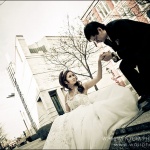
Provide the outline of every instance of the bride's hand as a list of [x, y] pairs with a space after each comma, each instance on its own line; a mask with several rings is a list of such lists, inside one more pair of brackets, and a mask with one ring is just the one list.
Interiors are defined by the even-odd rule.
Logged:
[[104, 57], [101, 53], [99, 56], [98, 62], [99, 61], [103, 60], [103, 56]]
[[112, 56], [110, 51], [106, 52], [102, 52], [104, 53], [100, 55], [101, 59], [101, 60], [108, 61], [113, 58], [112, 57]]

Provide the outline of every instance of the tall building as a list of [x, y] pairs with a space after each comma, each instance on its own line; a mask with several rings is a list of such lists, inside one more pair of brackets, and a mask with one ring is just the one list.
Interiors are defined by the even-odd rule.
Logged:
[[28, 117], [30, 114], [30, 113], [24, 100], [25, 99], [21, 99], [24, 97], [21, 96], [21, 92], [18, 85], [16, 81], [15, 74], [15, 64], [12, 62], [10, 62], [8, 68], [7, 66], [7, 71], [10, 78], [14, 87], [14, 92], [9, 95], [8, 96], [7, 98], [15, 97], [15, 99], [17, 106], [19, 110], [19, 112], [18, 112], [21, 116], [23, 121], [26, 128], [25, 129], [26, 134], [29, 135], [34, 134], [35, 132], [32, 128], [32, 124], [30, 122], [30, 118]]
[[16, 54], [15, 59], [16, 57], [15, 64], [15, 84], [18, 89], [20, 97], [25, 108], [31, 124], [31, 126], [35, 131], [35, 132], [41, 127], [54, 121], [54, 120], [58, 115], [62, 115], [64, 112], [64, 106], [65, 108], [64, 100], [64, 96], [58, 83], [58, 81], [52, 81], [50, 74], [49, 67], [47, 64], [43, 55], [49, 48], [49, 44], [48, 41], [50, 40], [52, 41], [56, 39], [55, 37], [45, 37], [40, 41], [33, 44], [29, 46], [27, 45], [23, 36], [21, 35], [17, 35], [16, 38]]

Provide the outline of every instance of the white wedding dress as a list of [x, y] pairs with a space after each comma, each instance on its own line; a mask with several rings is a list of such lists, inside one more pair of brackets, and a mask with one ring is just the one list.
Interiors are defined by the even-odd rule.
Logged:
[[114, 86], [110, 86], [104, 90], [95, 92], [95, 98], [89, 99], [87, 95], [81, 94], [76, 94], [73, 100], [68, 100], [68, 104], [72, 110], [72, 111], [63, 115], [57, 117], [53, 123], [43, 149], [109, 149], [110, 143], [112, 139], [114, 132], [117, 128], [123, 127], [130, 119], [136, 115], [138, 111], [137, 104], [137, 98], [133, 94], [128, 88], [116, 85], [112, 85]]

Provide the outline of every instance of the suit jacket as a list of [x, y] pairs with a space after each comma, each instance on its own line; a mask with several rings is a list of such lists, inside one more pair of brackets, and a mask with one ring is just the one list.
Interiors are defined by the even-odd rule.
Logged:
[[105, 44], [110, 46], [113, 50], [117, 52], [117, 53], [121, 59], [126, 59], [133, 60], [134, 58], [143, 57], [149, 57], [150, 59], [150, 42], [149, 38], [150, 34], [150, 24], [148, 24], [141, 22], [125, 19], [119, 19], [111, 22], [106, 25], [106, 31], [112, 42], [111, 42], [107, 40], [104, 42]]

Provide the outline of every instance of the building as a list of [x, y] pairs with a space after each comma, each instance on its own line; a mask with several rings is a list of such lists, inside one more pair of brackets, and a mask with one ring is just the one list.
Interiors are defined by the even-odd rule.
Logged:
[[30, 121], [28, 117], [28, 113], [29, 115], [30, 113], [28, 110], [25, 102], [23, 98], [22, 100], [22, 96], [20, 95], [21, 93], [20, 89], [16, 81], [15, 74], [15, 64], [12, 62], [10, 62], [8, 68], [7, 66], [7, 71], [10, 78], [14, 87], [14, 92], [7, 96], [7, 98], [9, 98], [14, 97], [15, 99], [14, 100], [18, 103], [16, 103], [19, 110], [18, 112], [21, 116], [24, 124], [25, 125], [25, 129], [24, 129], [27, 135], [28, 136], [29, 136], [35, 132], [31, 130], [33, 129], [32, 128], [30, 123], [29, 123]]
[[87, 10], [81, 18], [81, 22], [82, 21], [84, 25], [91, 21], [98, 21], [105, 24], [115, 19], [124, 18], [126, 18], [139, 21], [148, 22], [150, 21], [146, 13], [149, 8], [149, 4], [141, 5], [138, 2], [138, 0], [126, 1], [115, 0], [103, 1], [96, 1], [94, 0], [91, 4]]
[[43, 54], [49, 47], [48, 38], [44, 37], [41, 41], [37, 42], [32, 45], [28, 46], [25, 41], [25, 40], [22, 35], [17, 35], [16, 38], [16, 50], [15, 71], [15, 75], [14, 79], [16, 87], [18, 90], [19, 95], [27, 114], [30, 121], [31, 127], [35, 132], [41, 127], [54, 121], [54, 120], [58, 115], [62, 115], [64, 112], [63, 94], [60, 88], [58, 88], [59, 84], [51, 80], [50, 73], [48, 66], [43, 55]]

